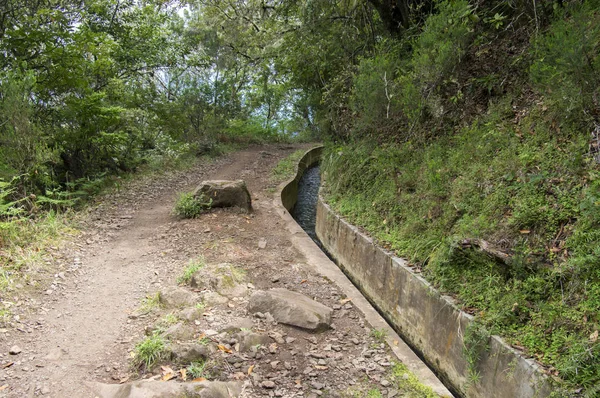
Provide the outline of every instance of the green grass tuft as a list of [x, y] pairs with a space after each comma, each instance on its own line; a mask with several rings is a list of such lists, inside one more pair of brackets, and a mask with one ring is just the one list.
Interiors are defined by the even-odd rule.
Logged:
[[195, 260], [191, 260], [186, 267], [181, 275], [177, 279], [177, 284], [188, 284], [191, 280], [194, 274], [205, 266], [204, 258], [200, 257]]
[[149, 313], [156, 309], [160, 307], [160, 293], [158, 292], [152, 295], [149, 295], [143, 299], [141, 304], [139, 308], [139, 312], [144, 314]]
[[391, 373], [391, 378], [393, 383], [400, 393], [400, 396], [419, 398], [438, 398], [438, 395], [429, 387], [423, 385], [413, 373], [411, 373], [405, 365], [401, 363], [395, 363], [392, 368]]
[[187, 374], [193, 379], [204, 377], [204, 378], [208, 378], [208, 374], [204, 371], [206, 371], [207, 363], [206, 361], [198, 361], [190, 364], [187, 368]]
[[155, 332], [150, 336], [148, 336], [143, 340], [137, 344], [134, 350], [135, 355], [134, 360], [135, 365], [139, 367], [143, 366], [146, 370], [150, 369], [154, 364], [162, 358], [166, 351], [166, 344], [164, 339], [161, 334]]
[[195, 218], [202, 214], [211, 207], [211, 200], [206, 200], [200, 199], [194, 196], [193, 193], [180, 193], [173, 210], [173, 214], [182, 218]]
[[386, 338], [387, 334], [386, 330], [382, 328], [383, 329], [372, 329], [370, 334], [371, 334], [372, 337], [380, 343], [384, 343]]
[[271, 180], [276, 183], [279, 183], [291, 179], [296, 171], [296, 167], [298, 162], [302, 157], [306, 151], [304, 150], [297, 150], [287, 157], [281, 160], [277, 165], [272, 171], [271, 176]]

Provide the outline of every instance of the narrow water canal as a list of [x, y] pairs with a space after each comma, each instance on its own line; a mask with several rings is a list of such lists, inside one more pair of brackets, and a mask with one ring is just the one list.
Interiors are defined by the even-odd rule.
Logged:
[[298, 193], [297, 202], [292, 211], [292, 215], [297, 222], [310, 237], [320, 246], [322, 246], [318, 239], [315, 232], [316, 220], [316, 210], [318, 197], [318, 193], [321, 181], [319, 164], [305, 170], [298, 184]]

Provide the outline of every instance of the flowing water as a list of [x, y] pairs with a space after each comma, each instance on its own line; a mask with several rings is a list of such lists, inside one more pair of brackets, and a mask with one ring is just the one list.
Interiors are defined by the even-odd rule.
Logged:
[[320, 169], [319, 164], [306, 169], [299, 182], [297, 202], [292, 211], [292, 215], [297, 222], [320, 247], [321, 245], [315, 233], [316, 217], [316, 207], [321, 179], [320, 174]]

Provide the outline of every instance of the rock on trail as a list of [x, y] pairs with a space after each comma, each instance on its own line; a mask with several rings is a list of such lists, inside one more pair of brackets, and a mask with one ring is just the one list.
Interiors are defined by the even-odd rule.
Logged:
[[153, 381], [143, 380], [121, 385], [94, 383], [90, 385], [95, 392], [101, 398], [154, 398], [177, 397], [218, 398], [229, 398], [238, 397], [241, 393], [242, 387], [241, 383], [233, 382], [214, 382], [206, 381], [191, 383], [177, 383], [152, 380]]
[[183, 288], [173, 286], [169, 287], [161, 292], [159, 297], [160, 303], [166, 307], [171, 308], [181, 308], [185, 307], [192, 306], [197, 302], [197, 300], [194, 294]]
[[251, 297], [248, 306], [248, 311], [252, 313], [270, 313], [276, 322], [285, 324], [316, 332], [325, 330], [330, 328], [331, 322], [332, 309], [311, 299], [303, 294], [280, 288], [276, 288], [266, 291], [257, 291]]
[[245, 182], [242, 180], [231, 181], [223, 180], [215, 180], [211, 181], [203, 181], [196, 189], [193, 194], [196, 198], [211, 201], [211, 207], [215, 208], [220, 207], [238, 207], [244, 210], [248, 211], [252, 210], [251, 198]]

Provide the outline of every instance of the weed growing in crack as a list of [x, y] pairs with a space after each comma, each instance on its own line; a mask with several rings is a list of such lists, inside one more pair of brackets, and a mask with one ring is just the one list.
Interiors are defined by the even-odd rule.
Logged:
[[159, 320], [157, 324], [159, 329], [165, 329], [179, 322], [179, 318], [174, 314], [173, 313], [169, 313]]
[[177, 279], [177, 283], [181, 285], [184, 284], [188, 284], [191, 280], [194, 274], [205, 266], [204, 258], [200, 257], [195, 260], [191, 260], [186, 267], [181, 275]]
[[406, 396], [424, 398], [436, 398], [439, 396], [429, 387], [423, 385], [413, 373], [411, 373], [405, 365], [401, 363], [394, 363], [389, 376], [393, 384], [399, 391], [401, 396]]
[[481, 376], [477, 370], [477, 365], [481, 357], [482, 352], [489, 350], [489, 343], [490, 333], [486, 330], [484, 326], [476, 321], [472, 321], [467, 328], [464, 337], [464, 344], [463, 351], [468, 363], [468, 369], [469, 383], [477, 383]]
[[144, 366], [146, 370], [150, 369], [156, 362], [162, 358], [166, 350], [166, 344], [163, 336], [159, 333], [155, 332], [137, 344], [134, 350], [134, 364], [138, 367]]
[[383, 328], [379, 329], [372, 329], [370, 334], [371, 334], [372, 337], [380, 343], [384, 343], [386, 338], [387, 334], [386, 330]]
[[207, 346], [210, 344], [211, 340], [207, 337], [201, 337], [203, 338], [199, 339], [199, 343], [202, 345]]

